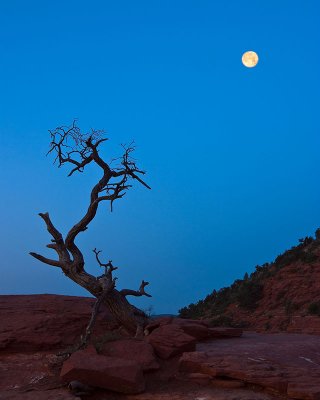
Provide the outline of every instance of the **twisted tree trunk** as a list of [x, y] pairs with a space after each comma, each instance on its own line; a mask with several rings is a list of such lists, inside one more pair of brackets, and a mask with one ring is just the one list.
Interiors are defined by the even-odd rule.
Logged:
[[[126, 296], [146, 296], [151, 297], [144, 289], [148, 282], [142, 281], [139, 290], [124, 289], [119, 291], [115, 287], [116, 278], [112, 277], [112, 272], [118, 268], [113, 266], [112, 261], [101, 263], [99, 256], [100, 251], [93, 249], [99, 266], [104, 268], [104, 274], [98, 277], [89, 274], [84, 270], [85, 263], [83, 254], [74, 242], [79, 233], [85, 231], [96, 215], [100, 202], [109, 201], [112, 209], [112, 205], [115, 200], [122, 198], [131, 186], [127, 183], [129, 179], [138, 181], [146, 187], [151, 188], [137, 175], [145, 173], [136, 167], [135, 162], [131, 159], [130, 154], [135, 148], [131, 146], [126, 147], [119, 166], [113, 170], [98, 154], [98, 146], [107, 139], [101, 137], [101, 131], [93, 131], [89, 134], [85, 135], [81, 133], [79, 128], [74, 123], [70, 128], [59, 127], [51, 133], [52, 142], [49, 153], [56, 152], [59, 166], [71, 163], [74, 167], [69, 174], [70, 177], [75, 171], [82, 172], [87, 165], [92, 162], [101, 168], [103, 173], [101, 178], [91, 191], [89, 204], [86, 214], [69, 231], [64, 239], [62, 235], [53, 224], [48, 213], [39, 213], [40, 217], [44, 220], [48, 231], [52, 237], [51, 243], [46, 246], [57, 252], [58, 260], [48, 258], [33, 252], [29, 253], [38, 260], [51, 266], [60, 268], [67, 277], [85, 289], [98, 299], [96, 313], [98, 312], [100, 304], [104, 304], [117, 321], [131, 334], [136, 334], [141, 332], [148, 319], [145, 313], [129, 303]], [[89, 335], [96, 316], [93, 315], [87, 331]]]

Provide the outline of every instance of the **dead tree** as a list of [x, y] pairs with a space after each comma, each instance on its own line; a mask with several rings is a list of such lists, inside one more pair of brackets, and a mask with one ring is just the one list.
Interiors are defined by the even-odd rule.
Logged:
[[102, 262], [99, 256], [101, 251], [94, 249], [96, 260], [99, 266], [104, 268], [104, 273], [98, 277], [93, 276], [85, 271], [85, 261], [82, 253], [75, 243], [78, 234], [88, 229], [89, 224], [95, 217], [100, 203], [109, 202], [112, 211], [114, 201], [123, 197], [131, 186], [130, 181], [137, 181], [150, 190], [150, 187], [140, 178], [146, 173], [137, 167], [136, 163], [132, 156], [134, 145], [123, 146], [123, 156], [116, 160], [117, 167], [112, 168], [110, 163], [105, 162], [99, 153], [99, 146], [108, 139], [103, 136], [103, 132], [94, 130], [87, 134], [83, 134], [75, 122], [69, 127], [59, 127], [50, 132], [51, 136], [51, 141], [49, 153], [56, 153], [55, 161], [60, 167], [66, 164], [73, 167], [67, 176], [71, 176], [76, 172], [83, 172], [89, 164], [95, 164], [101, 169], [102, 177], [91, 190], [89, 205], [85, 214], [69, 231], [64, 238], [54, 225], [48, 213], [40, 213], [39, 215], [45, 223], [48, 231], [52, 238], [47, 247], [54, 250], [57, 255], [57, 259], [51, 259], [33, 252], [29, 253], [38, 260], [51, 266], [60, 268], [66, 276], [89, 292], [98, 299], [95, 306], [96, 312], [93, 312], [92, 318], [87, 329], [86, 337], [90, 336], [90, 331], [101, 303], [103, 303], [115, 318], [129, 333], [134, 334], [141, 332], [148, 319], [146, 314], [128, 302], [127, 296], [144, 296], [152, 297], [144, 291], [149, 282], [142, 281], [139, 290], [124, 289], [117, 291], [115, 283], [117, 278], [113, 278], [113, 272], [118, 268], [113, 265], [111, 260], [106, 263]]

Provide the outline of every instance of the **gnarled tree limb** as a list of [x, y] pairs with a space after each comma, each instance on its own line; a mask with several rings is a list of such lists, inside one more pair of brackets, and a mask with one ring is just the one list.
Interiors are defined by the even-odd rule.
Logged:
[[100, 267], [104, 267], [105, 268], [105, 272], [104, 275], [109, 277], [109, 279], [112, 279], [112, 272], [118, 269], [118, 267], [113, 266], [112, 261], [113, 260], [109, 260], [108, 263], [103, 263], [100, 261], [99, 254], [102, 251], [97, 251], [96, 247], [93, 251], [95, 253], [96, 259]]
[[105, 271], [102, 276], [96, 277], [87, 273], [84, 268], [85, 262], [83, 254], [76, 244], [75, 241], [80, 232], [84, 232], [95, 217], [100, 203], [106, 201], [110, 203], [111, 209], [114, 201], [122, 198], [132, 186], [129, 181], [137, 181], [149, 189], [151, 187], [143, 181], [140, 176], [146, 173], [136, 166], [136, 162], [131, 155], [135, 148], [132, 143], [128, 146], [123, 145], [124, 153], [115, 168], [111, 168], [111, 164], [104, 161], [99, 152], [99, 146], [108, 139], [104, 137], [102, 131], [93, 130], [87, 133], [82, 133], [74, 121], [70, 127], [59, 127], [50, 132], [51, 136], [51, 143], [48, 153], [56, 153], [55, 161], [59, 167], [66, 165], [72, 166], [68, 176], [72, 176], [76, 172], [83, 172], [88, 164], [94, 164], [100, 168], [102, 173], [100, 180], [95, 184], [91, 191], [87, 210], [81, 219], [71, 227], [64, 239], [62, 235], [53, 224], [48, 213], [39, 213], [40, 217], [44, 220], [48, 231], [52, 237], [51, 243], [46, 246], [57, 252], [58, 260], [50, 259], [34, 252], [30, 253], [33, 257], [42, 262], [62, 269], [66, 276], [89, 291], [94, 296], [98, 299], [86, 332], [85, 338], [89, 336], [101, 303], [104, 303], [117, 320], [130, 332], [141, 331], [141, 327], [146, 323], [147, 317], [145, 313], [133, 306], [126, 300], [127, 295], [152, 297], [144, 289], [148, 282], [143, 281], [138, 291], [127, 289], [119, 291], [115, 288], [115, 280], [112, 276], [112, 272], [116, 270], [111, 260], [107, 263], [102, 263], [99, 257], [100, 251], [94, 250], [97, 261], [100, 267], [104, 267]]
[[32, 252], [29, 253], [29, 254], [40, 261], [49, 265], [57, 267], [61, 267], [61, 263], [60, 262], [55, 260], [49, 259], [39, 254]]
[[115, 287], [115, 282], [116, 278], [112, 279], [114, 280], [108, 282], [100, 296], [97, 299], [94, 305], [89, 323], [86, 329], [85, 335], [82, 338], [79, 349], [85, 346], [86, 346], [90, 337], [101, 305], [108, 295]]
[[145, 289], [144, 291], [145, 286], [149, 285], [149, 282], [145, 282], [143, 279], [142, 282], [138, 291], [133, 290], [129, 289], [123, 289], [119, 292], [124, 296], [128, 296], [129, 295], [139, 297], [139, 296], [143, 296], [152, 297], [151, 295], [145, 292]]

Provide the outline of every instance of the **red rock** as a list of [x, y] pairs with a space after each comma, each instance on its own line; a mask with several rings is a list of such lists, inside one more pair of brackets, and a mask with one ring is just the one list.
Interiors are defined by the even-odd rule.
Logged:
[[197, 344], [198, 349], [204, 351], [207, 357], [198, 357], [191, 352], [186, 359], [186, 354], [182, 355], [193, 369], [211, 376], [229, 378], [260, 386], [265, 389], [296, 399], [307, 400], [320, 400], [320, 353], [316, 350], [320, 345], [320, 338], [316, 336], [287, 334], [262, 335], [251, 333], [245, 333], [242, 339], [231, 338]]
[[[216, 365], [212, 365], [212, 364], [207, 362], [200, 365], [200, 371], [209, 375], [214, 378], [219, 377], [230, 377], [228, 374], [229, 370], [227, 371], [224, 369], [220, 367], [220, 368]], [[236, 379], [238, 378], [233, 378]]]
[[187, 380], [189, 380], [200, 385], [208, 385], [210, 382], [211, 378], [209, 375], [201, 373], [190, 373], [185, 376], [189, 379]]
[[96, 348], [91, 344], [90, 344], [82, 351], [84, 351], [90, 355], [91, 354], [97, 355], [98, 354]]
[[173, 316], [167, 316], [163, 317], [159, 317], [152, 320], [152, 322], [159, 323], [162, 327], [162, 325], [166, 325], [172, 323], [172, 322], [174, 318]]
[[170, 324], [172, 322], [173, 318], [172, 316], [168, 316], [166, 317], [161, 317], [153, 319], [152, 320], [147, 326], [146, 326], [144, 331], [146, 335], [149, 335], [152, 331], [161, 326]]
[[132, 361], [100, 355], [89, 354], [84, 351], [77, 351], [71, 355], [69, 359], [63, 363], [63, 365], [60, 376], [63, 382], [78, 381], [90, 386], [103, 388], [122, 393], [140, 393], [144, 391], [145, 385], [143, 374], [140, 365], [134, 361]]
[[[96, 299], [91, 298], [54, 295], [2, 295], [0, 298], [0, 311], [1, 315], [0, 336], [0, 350], [20, 352], [59, 349], [72, 345], [79, 340], [85, 329], [90, 319], [92, 307]], [[108, 313], [103, 308], [98, 316], [93, 335], [101, 334], [107, 330], [114, 329], [118, 325]]]
[[296, 383], [291, 383], [291, 381], [288, 385], [287, 394], [290, 398], [294, 399], [305, 400], [319, 400], [320, 398], [320, 383], [318, 383], [314, 382], [314, 384]]
[[[39, 389], [40, 386], [43, 390], [61, 387], [58, 370], [55, 366], [57, 359], [55, 355], [42, 352], [31, 352], [33, 353], [21, 354], [17, 353], [9, 354], [1, 354], [0, 359], [1, 370], [0, 377], [0, 399], [2, 400], [3, 392], [18, 390], [21, 392], [25, 392], [31, 389]], [[20, 398], [24, 399], [23, 395], [20, 394]]]
[[202, 365], [204, 365], [207, 361], [207, 354], [204, 352], [195, 351], [193, 352], [184, 352], [182, 356], [179, 361], [179, 370], [182, 372], [196, 373], [201, 371], [202, 369]]
[[245, 383], [241, 381], [237, 380], [229, 379], [223, 379], [215, 378], [210, 381], [211, 385], [217, 387], [226, 388], [230, 389], [241, 388], [245, 386]]
[[145, 338], [151, 344], [155, 351], [158, 356], [163, 359], [167, 359], [174, 356], [181, 354], [186, 351], [195, 351], [196, 342], [195, 338], [184, 333], [182, 329], [178, 326], [170, 324], [172, 325], [164, 325], [152, 331], [150, 335]]
[[149, 334], [153, 331], [161, 326], [168, 325], [176, 325], [180, 327], [186, 334], [192, 336], [198, 340], [204, 340], [209, 338], [238, 337], [242, 335], [242, 330], [237, 328], [208, 328], [208, 322], [203, 320], [199, 320], [176, 318], [168, 317], [164, 317], [155, 320], [145, 328], [145, 332]]
[[248, 376], [244, 379], [249, 382], [260, 386], [266, 389], [274, 391], [281, 394], [287, 394], [288, 382], [287, 380], [277, 376], [273, 377], [264, 376], [258, 377], [252, 377]]
[[209, 326], [208, 321], [204, 320], [185, 319], [181, 318], [176, 318], [169, 316], [167, 317], [162, 317], [153, 319], [152, 322], [145, 327], [145, 332], [147, 335], [149, 334], [155, 329], [161, 326], [170, 324], [179, 325], [180, 327], [184, 327], [186, 325], [199, 325], [204, 327], [208, 327]]
[[[194, 371], [181, 372], [181, 379], [177, 379], [179, 375], [178, 367], [179, 361], [177, 357], [169, 360], [160, 360], [162, 368], [157, 371], [146, 374], [148, 391], [136, 397], [143, 400], [170, 398], [170, 400], [179, 400], [201, 398], [225, 400], [244, 399], [249, 400], [268, 400], [275, 398], [288, 398], [300, 400], [319, 400], [320, 364], [320, 336], [296, 334], [258, 334], [245, 332], [241, 340], [234, 338], [208, 341], [196, 344], [199, 351], [197, 368], [195, 372], [209, 375], [213, 378], [208, 386], [203, 386], [185, 378], [185, 374]], [[49, 352], [7, 353], [1, 353], [1, 360], [0, 398], [4, 400], [43, 400], [70, 399], [73, 395], [69, 393], [66, 387], [61, 388], [61, 382], [59, 378], [61, 358], [55, 355], [55, 351]], [[111, 393], [101, 389], [93, 398], [109, 398]], [[283, 383], [286, 379], [289, 383], [286, 395], [283, 392]], [[261, 391], [270, 388], [274, 394], [270, 395]], [[119, 399], [127, 395], [113, 394]], [[198, 354], [194, 353], [184, 353], [182, 357], [186, 359], [186, 354]], [[232, 375], [242, 380], [231, 379]], [[256, 388], [252, 391], [253, 382]], [[94, 350], [86, 349], [87, 353]], [[195, 355], [193, 362], [198, 359]]]
[[180, 324], [179, 326], [185, 333], [193, 337], [198, 340], [204, 340], [209, 338], [209, 329], [205, 326], [201, 324], [191, 323]]
[[134, 338], [129, 338], [105, 343], [101, 349], [100, 354], [107, 356], [130, 360], [134, 360], [136, 362], [141, 365], [141, 366], [144, 371], [153, 370], [159, 369], [159, 364], [156, 360], [153, 348], [150, 344], [143, 340], [139, 340]]

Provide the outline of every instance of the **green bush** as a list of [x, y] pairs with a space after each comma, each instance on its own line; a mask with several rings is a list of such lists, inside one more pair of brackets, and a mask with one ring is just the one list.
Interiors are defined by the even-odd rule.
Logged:
[[224, 315], [219, 315], [219, 316], [214, 318], [209, 321], [209, 326], [212, 327], [225, 326], [229, 327], [233, 327], [234, 322], [233, 321], [231, 317]]
[[220, 315], [214, 318], [209, 321], [209, 326], [212, 327], [218, 327], [220, 326], [238, 328], [247, 328], [250, 324], [246, 321], [234, 321], [230, 316], [224, 315]]
[[258, 301], [262, 298], [263, 292], [263, 286], [261, 283], [253, 281], [246, 281], [244, 282], [243, 282], [237, 294], [237, 300], [239, 303], [240, 307], [250, 310], [255, 309], [257, 306]]
[[280, 269], [290, 264], [295, 262], [300, 261], [307, 263], [311, 263], [317, 260], [318, 256], [312, 252], [317, 245], [312, 237], [307, 237], [298, 245], [293, 247], [277, 257], [274, 262], [277, 269]]

